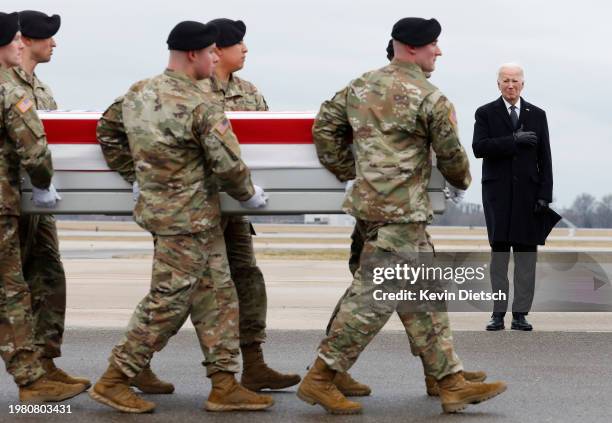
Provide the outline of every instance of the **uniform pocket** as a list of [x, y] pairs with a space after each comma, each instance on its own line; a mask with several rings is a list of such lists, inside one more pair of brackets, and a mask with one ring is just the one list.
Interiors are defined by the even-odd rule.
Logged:
[[383, 226], [378, 229], [377, 238], [375, 242], [375, 246], [383, 250], [395, 253], [418, 253], [420, 241], [422, 240], [422, 233], [424, 229], [424, 224], [416, 223], [405, 223], [403, 224], [388, 224]]
[[43, 138], [45, 135], [44, 128], [41, 122], [38, 118], [35, 111], [30, 111], [23, 115], [23, 121], [28, 128], [34, 135], [38, 139]]

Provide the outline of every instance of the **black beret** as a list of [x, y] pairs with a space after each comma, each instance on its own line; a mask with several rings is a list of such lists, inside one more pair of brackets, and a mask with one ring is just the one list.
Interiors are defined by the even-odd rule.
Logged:
[[387, 58], [389, 61], [393, 60], [394, 56], [394, 50], [393, 43], [393, 39], [390, 39], [387, 46], [386, 50], [387, 54]]
[[404, 18], [395, 23], [392, 30], [392, 38], [402, 43], [416, 47], [423, 46], [436, 40], [441, 32], [441, 27], [438, 21], [434, 18], [427, 20], [422, 18], [412, 17]]
[[202, 23], [194, 21], [182, 21], [173, 28], [168, 37], [167, 42], [169, 50], [175, 50], [186, 51], [199, 50], [214, 44], [218, 36], [218, 29], [215, 25]]
[[17, 12], [15, 12], [8, 14], [0, 12], [0, 46], [4, 46], [10, 43], [14, 39], [15, 35], [19, 30], [19, 16]]
[[222, 18], [211, 20], [209, 23], [214, 24], [219, 30], [219, 35], [216, 41], [217, 47], [228, 47], [240, 43], [243, 39], [246, 32], [246, 26], [243, 21], [239, 20], [235, 21], [230, 19]]
[[27, 10], [19, 12], [20, 28], [22, 35], [30, 38], [39, 39], [45, 39], [53, 37], [59, 30], [61, 24], [61, 20], [60, 16], [56, 14], [51, 16], [49, 16], [41, 12], [32, 10]]

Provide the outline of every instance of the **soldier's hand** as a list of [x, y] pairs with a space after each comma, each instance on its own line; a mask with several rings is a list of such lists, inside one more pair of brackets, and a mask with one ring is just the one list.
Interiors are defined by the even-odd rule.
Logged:
[[446, 192], [445, 192], [447, 200], [451, 201], [455, 204], [458, 204], [464, 199], [465, 195], [465, 190], [458, 189], [451, 185], [450, 185], [446, 187]]
[[535, 147], [537, 143], [537, 134], [532, 131], [523, 131], [521, 127], [518, 131], [514, 133], [514, 138], [516, 143], [527, 147]]
[[254, 184], [255, 193], [252, 197], [245, 201], [240, 202], [243, 207], [251, 209], [256, 209], [261, 208], [266, 206], [268, 200], [268, 196], [267, 196], [262, 188]]
[[542, 213], [547, 209], [549, 208], [549, 204], [548, 201], [542, 199], [538, 199], [536, 202], [534, 209], [535, 214]]
[[58, 200], [62, 200], [60, 196], [52, 183], [48, 189], [40, 189], [32, 186], [33, 200], [34, 204], [38, 207], [45, 208], [54, 208], [56, 205]]
[[132, 186], [133, 200], [135, 202], [137, 202], [139, 197], [140, 193], [139, 185], [137, 181], [135, 181]]

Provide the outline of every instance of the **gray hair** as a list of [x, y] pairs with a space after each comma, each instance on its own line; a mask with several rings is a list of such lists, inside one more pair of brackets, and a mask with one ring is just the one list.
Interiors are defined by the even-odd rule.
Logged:
[[498, 82], [500, 79], [501, 72], [505, 69], [516, 69], [520, 71], [523, 82], [525, 78], [525, 74], [523, 69], [521, 65], [517, 63], [513, 62], [509, 62], [501, 65], [500, 66], [498, 70], [497, 76]]

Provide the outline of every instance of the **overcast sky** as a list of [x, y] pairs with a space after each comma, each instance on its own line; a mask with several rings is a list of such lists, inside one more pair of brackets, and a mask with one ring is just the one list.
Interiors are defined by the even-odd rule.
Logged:
[[172, 27], [181, 20], [208, 20], [220, 17], [244, 20], [247, 25], [246, 43], [249, 49], [246, 66], [239, 74], [258, 86], [273, 111], [316, 111], [320, 103], [361, 73], [386, 65], [385, 49], [393, 23], [405, 16], [435, 17], [441, 22], [443, 30], [439, 41], [443, 54], [431, 79], [453, 102], [457, 109], [461, 137], [470, 157], [474, 182], [466, 196], [467, 201], [480, 203], [481, 161], [474, 158], [470, 148], [475, 108], [500, 96], [495, 83], [498, 64], [510, 61], [520, 62], [526, 70], [526, 85], [522, 97], [547, 111], [551, 137], [556, 206], [568, 206], [578, 193], [587, 191], [598, 197], [611, 193], [612, 115], [609, 102], [612, 97], [612, 57], [608, 43], [612, 40], [611, 7], [603, 1], [479, 0], [414, 2], [383, 0], [312, 0], [296, 1], [280, 0], [232, 1], [164, 0], [86, 0], [2, 0], [0, 9], [5, 12], [34, 9], [62, 15], [62, 26], [56, 38], [57, 46], [52, 62], [37, 67], [38, 76], [50, 85], [62, 109], [102, 110], [135, 81], [162, 72], [167, 60], [166, 38]]

